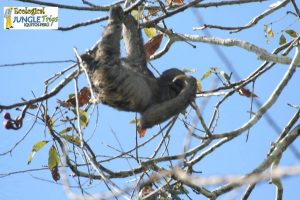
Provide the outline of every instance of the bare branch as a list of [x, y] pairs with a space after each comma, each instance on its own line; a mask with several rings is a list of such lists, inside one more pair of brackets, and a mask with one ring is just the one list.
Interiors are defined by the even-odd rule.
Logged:
[[43, 61], [27, 62], [16, 63], [10, 64], [2, 64], [1, 63], [0, 68], [9, 67], [19, 66], [26, 65], [30, 65], [45, 64], [49, 64], [64, 63], [72, 62], [73, 63], [76, 61], [72, 60], [63, 60], [59, 61], [59, 60], [57, 61]]
[[298, 16], [299, 19], [300, 17], [300, 12], [298, 7], [295, 1], [296, 0], [291, 0], [292, 5], [293, 5], [296, 12]]
[[250, 184], [247, 188], [241, 200], [247, 200], [249, 197], [254, 188], [255, 188], [256, 184]]
[[197, 28], [194, 28], [194, 30], [202, 30], [206, 28], [211, 28], [223, 30], [234, 30], [229, 33], [235, 33], [240, 31], [246, 29], [253, 27], [255, 25], [261, 20], [272, 13], [288, 4], [291, 1], [289, 0], [284, 0], [278, 3], [277, 1], [273, 6], [271, 4], [270, 8], [259, 15], [253, 18], [249, 23], [244, 26], [224, 27], [226, 26], [213, 25], [205, 24], [201, 27]]
[[[245, 176], [245, 179], [249, 178], [252, 179], [252, 176], [256, 177], [254, 176], [261, 174], [274, 162], [274, 160], [278, 159], [282, 154], [288, 147], [300, 134], [300, 124], [299, 124], [291, 131], [289, 135], [288, 135], [276, 145], [276, 146], [273, 152], [266, 157], [264, 161], [250, 173]], [[230, 183], [220, 188], [215, 190], [214, 193], [218, 196], [232, 190], [233, 189], [240, 186], [241, 183]], [[266, 172], [265, 180], [270, 177], [275, 178], [279, 178], [283, 176], [284, 176], [284, 171], [282, 175], [278, 175], [276, 170], [272, 171], [274, 172], [273, 174], [267, 173]], [[244, 184], [250, 184], [258, 182], [256, 181], [251, 181]], [[293, 173], [296, 171], [290, 172]]]
[[233, 131], [223, 133], [215, 135], [212, 136], [216, 138], [229, 137], [234, 137], [240, 134], [248, 129], [254, 125], [263, 115], [276, 101], [287, 84], [291, 79], [293, 75], [295, 72], [297, 66], [300, 61], [300, 47], [299, 44], [296, 48], [295, 56], [294, 57], [286, 73], [269, 98], [257, 112], [251, 119], [240, 128]]
[[[188, 40], [189, 41], [206, 43], [219, 45], [226, 46], [234, 46], [239, 47], [248, 51], [256, 54], [258, 58], [258, 59], [276, 63], [285, 64], [289, 64], [291, 63], [291, 59], [285, 56], [270, 54], [268, 51], [248, 42], [237, 39], [225, 39], [213, 37], [200, 36], [183, 34], [182, 36]], [[297, 61], [296, 65], [300, 65], [299, 61], [298, 63]]]
[[62, 31], [66, 31], [73, 30], [73, 29], [81, 27], [90, 25], [101, 22], [107, 20], [108, 20], [108, 16], [104, 17], [100, 17], [93, 19], [87, 21], [74, 24], [70, 26], [64, 27], [58, 27], [58, 30]]
[[[262, 173], [258, 173], [245, 176], [236, 176], [214, 177], [206, 177], [208, 178], [192, 176], [187, 173], [179, 168], [175, 168], [169, 171], [162, 171], [161, 174], [158, 174], [157, 177], [161, 176], [172, 175], [176, 177], [176, 179], [180, 180], [185, 183], [194, 185], [199, 187], [200, 186], [208, 186], [217, 185], [221, 184], [228, 183], [228, 185], [236, 185], [240, 186], [248, 184], [252, 184], [268, 180], [271, 178], [278, 178], [296, 175], [300, 174], [300, 167], [298, 164], [297, 166], [289, 167], [284, 168], [278, 167], [274, 169], [273, 173], [268, 172]], [[212, 193], [216, 193], [218, 197], [220, 195], [219, 191], [220, 189], [217, 190]]]
[[110, 7], [111, 6], [99, 6], [95, 7], [77, 6], [61, 4], [49, 2], [44, 1], [30, 0], [14, 0], [17, 1], [28, 3], [31, 3], [39, 5], [50, 6], [57, 7], [65, 9], [77, 10], [94, 11], [108, 11]]
[[[101, 22], [107, 20], [108, 20], [108, 16], [104, 16], [106, 17], [99, 17], [94, 19], [88, 20], [84, 22], [77, 23], [66, 27], [58, 27], [58, 30], [63, 31], [67, 31], [75, 29], [81, 27], [90, 25]], [[126, 13], [127, 13], [134, 9], [144, 2], [144, 0], [138, 0], [130, 6], [123, 11]], [[110, 7], [118, 3], [115, 3], [107, 7], [107, 10], [104, 11], [108, 11]]]
[[[0, 105], [0, 111], [3, 110], [10, 109], [26, 105], [31, 105], [36, 103], [39, 102], [43, 101], [52, 97], [59, 93], [61, 90], [63, 88], [73, 79], [78, 72], [76, 69], [75, 71], [70, 74], [63, 79], [52, 91], [40, 97], [26, 101], [21, 102], [9, 105]], [[74, 66], [76, 65], [75, 63]]]

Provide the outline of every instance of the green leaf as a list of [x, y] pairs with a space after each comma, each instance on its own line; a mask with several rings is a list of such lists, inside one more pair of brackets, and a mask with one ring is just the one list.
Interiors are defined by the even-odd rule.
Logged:
[[212, 67], [211, 69], [210, 67], [210, 70], [206, 72], [205, 73], [201, 78], [201, 82], [202, 81], [207, 78], [214, 72], [218, 71], [220, 69], [216, 67]]
[[87, 112], [84, 110], [80, 110], [80, 125], [84, 128], [86, 128], [88, 123], [89, 119]]
[[149, 28], [144, 28], [144, 31], [146, 35], [149, 39], [153, 38], [156, 34], [156, 32], [157, 32], [155, 28], [151, 27]]
[[57, 167], [59, 163], [59, 156], [57, 151], [54, 145], [53, 144], [49, 150], [48, 164], [48, 168], [50, 169], [51, 172], [55, 167]]
[[287, 41], [284, 35], [282, 33], [279, 40], [279, 44], [282, 45], [286, 43]]
[[68, 99], [70, 99], [76, 96], [74, 95], [76, 94], [72, 93], [68, 95]]
[[[88, 124], [89, 118], [87, 112], [84, 110], [80, 109], [79, 112], [80, 117], [79, 115], [80, 123], [80, 124], [82, 128], [86, 128]], [[75, 109], [72, 110], [75, 115], [77, 116], [77, 113]]]
[[291, 29], [289, 29], [285, 31], [288, 35], [294, 38], [296, 38], [298, 35], [299, 34], [295, 31]]
[[49, 142], [50, 141], [42, 140], [44, 141], [40, 141], [35, 144], [32, 148], [32, 150], [29, 156], [28, 160], [28, 164], [30, 164], [33, 158], [36, 153], [37, 152]]
[[69, 142], [78, 146], [80, 146], [80, 138], [78, 136], [70, 135], [66, 135], [62, 136], [62, 137]]
[[71, 127], [67, 127], [67, 128], [62, 130], [62, 131], [59, 132], [60, 135], [64, 135], [69, 132], [73, 130], [73, 128]]
[[137, 122], [137, 120], [133, 119], [135, 120], [131, 120], [130, 119], [129, 124], [136, 124]]
[[220, 75], [229, 83], [230, 83], [230, 76], [226, 73], [224, 71], [220, 71]]
[[201, 81], [202, 81], [207, 78], [212, 74], [212, 71], [210, 70], [206, 72], [205, 72], [203, 76], [201, 77]]

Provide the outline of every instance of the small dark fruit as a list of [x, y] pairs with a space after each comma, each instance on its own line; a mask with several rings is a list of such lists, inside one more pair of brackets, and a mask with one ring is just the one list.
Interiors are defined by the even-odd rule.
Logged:
[[3, 114], [4, 119], [11, 120], [11, 117], [9, 112], [7, 112]]
[[10, 121], [4, 121], [3, 124], [6, 129], [12, 129], [13, 127], [13, 123]]

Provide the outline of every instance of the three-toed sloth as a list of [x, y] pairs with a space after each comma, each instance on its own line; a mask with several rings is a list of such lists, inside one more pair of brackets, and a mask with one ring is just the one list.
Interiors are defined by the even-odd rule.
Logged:
[[[195, 98], [197, 87], [195, 78], [185, 75], [181, 70], [174, 68], [165, 71], [157, 79], [147, 67], [147, 60], [142, 37], [137, 21], [129, 14], [124, 14], [123, 9], [119, 6], [111, 7], [108, 24], [104, 31], [102, 39], [94, 48], [81, 56], [83, 61], [87, 64], [87, 70], [97, 102], [109, 105], [120, 110], [138, 112], [141, 114], [141, 118], [137, 121], [138, 130], [149, 128], [166, 120], [184, 110]], [[120, 59], [120, 42], [122, 35], [124, 40], [127, 57]]]

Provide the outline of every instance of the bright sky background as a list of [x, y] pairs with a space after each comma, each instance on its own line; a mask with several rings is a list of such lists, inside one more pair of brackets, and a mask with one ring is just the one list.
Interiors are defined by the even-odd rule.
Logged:
[[[72, 48], [76, 47], [81, 53], [92, 46], [100, 37], [106, 22], [76, 29], [71, 31], [64, 32], [52, 30], [3, 30], [3, 20], [0, 20], [1, 64], [7, 64], [25, 62], [62, 60], [75, 59]], [[232, 175], [238, 175], [248, 172], [262, 162], [270, 147], [270, 143], [276, 139], [277, 134], [263, 118], [250, 132], [249, 142], [245, 142], [246, 134], [232, 141], [205, 158], [197, 165], [203, 176]], [[57, 64], [29, 65], [24, 66], [0, 68], [0, 104], [5, 105], [19, 102], [21, 98], [30, 99], [33, 91], [36, 96], [42, 95], [44, 90], [44, 81], [65, 68], [70, 64]], [[54, 183], [48, 170], [42, 170], [37, 172], [12, 175], [5, 178], [0, 178], [0, 199], [7, 200], [16, 200], [39, 199], [49, 200], [56, 199], [62, 200], [67, 199], [61, 185]], [[196, 43], [197, 49], [192, 48], [188, 43], [181, 42], [173, 45], [166, 55], [151, 63], [161, 72], [171, 67], [196, 69], [195, 77], [199, 79], [211, 67], [218, 67], [230, 74], [230, 72], [222, 59], [218, 57], [211, 45]], [[118, 147], [118, 143], [111, 131], [115, 132], [122, 145], [123, 149], [129, 149], [135, 146], [135, 126], [128, 122], [136, 117], [134, 113], [121, 112], [100, 104], [99, 109], [99, 134], [94, 137], [90, 143], [97, 154], [117, 153], [108, 148], [107, 144]], [[295, 18], [290, 16], [284, 18], [286, 10], [294, 10], [288, 5], [271, 16], [266, 18], [253, 28], [241, 32], [237, 34], [229, 34], [225, 31], [210, 30], [211, 35], [226, 38], [236, 38], [248, 41], [266, 49], [270, 52], [277, 47], [281, 30], [293, 24], [290, 28], [300, 32], [300, 23], [294, 23]], [[37, 125], [20, 145], [9, 155], [0, 157], [0, 174], [31, 169], [38, 169], [47, 166], [47, 159], [48, 147], [40, 151], [28, 167], [27, 163], [28, 157], [32, 147], [36, 142], [45, 139], [44, 129], [42, 125]], [[206, 23], [231, 26], [246, 24], [255, 16], [267, 9], [270, 4], [277, 1], [268, 1], [268, 3], [248, 4], [239, 6], [203, 9], [197, 10]], [[248, 112], [250, 103], [250, 99], [236, 95], [221, 107], [221, 114], [216, 133], [222, 132], [238, 128], [250, 118]], [[277, 102], [268, 113], [272, 116], [281, 130], [296, 111], [292, 108], [287, 106], [287, 103], [299, 105], [299, 72], [297, 72]], [[238, 48], [220, 47], [240, 77], [244, 78], [258, 67], [261, 63], [255, 55]], [[286, 65], [278, 65], [256, 82], [255, 93], [259, 96], [259, 100], [263, 102], [267, 99], [287, 69]], [[193, 31], [192, 28], [201, 25], [194, 13], [188, 10], [166, 20], [167, 26], [176, 32], [193, 34], [206, 35], [201, 31]], [[9, 131], [0, 126], [0, 153], [7, 151], [28, 131], [32, 123], [32, 118], [27, 118], [24, 127], [18, 131]], [[71, 24], [106, 15], [106, 13], [94, 12], [73, 11], [59, 9], [59, 26], [67, 26]], [[300, 195], [300, 176], [292, 178], [284, 179], [284, 199], [297, 200]], [[182, 124], [179, 120], [171, 133], [171, 152], [181, 153], [186, 130], [182, 128]], [[274, 199], [275, 187], [267, 182], [258, 185], [252, 193], [250, 199]], [[54, 108], [57, 99], [66, 99], [68, 95], [74, 91], [74, 86], [72, 82], [57, 96], [50, 101], [50, 108]], [[286, 166], [299, 164], [299, 160], [288, 149], [282, 158], [281, 165]], [[274, 21], [273, 27], [275, 38], [266, 43], [263, 29], [263, 25]], [[208, 124], [212, 113], [214, 105], [220, 98], [212, 98], [202, 112]], [[2, 11], [4, 6], [36, 6], [13, 1], [2, 0], [0, 4]], [[220, 199], [239, 199], [245, 188], [241, 189], [221, 197]], [[202, 82], [204, 91], [212, 86], [213, 78], [208, 78]], [[142, 143], [159, 129], [154, 128], [147, 131], [147, 137], [138, 140]], [[146, 147], [141, 150], [145, 155], [150, 155], [156, 143], [152, 146]], [[120, 169], [120, 163], [111, 163], [112, 169]], [[293, 144], [300, 151], [300, 140]], [[19, 112], [10, 111], [15, 117]], [[97, 188], [97, 192], [101, 192], [105, 188]], [[81, 87], [86, 84], [82, 78]], [[203, 99], [198, 99], [199, 107]], [[124, 162], [124, 168], [130, 168]], [[191, 145], [196, 146], [196, 142]]]

